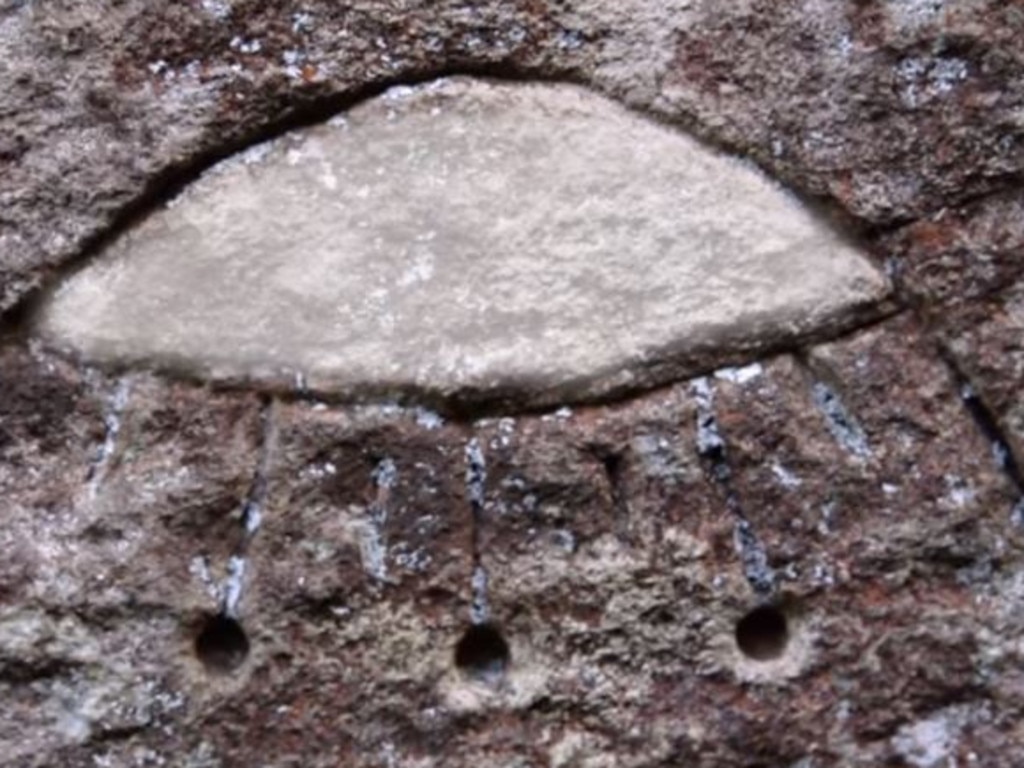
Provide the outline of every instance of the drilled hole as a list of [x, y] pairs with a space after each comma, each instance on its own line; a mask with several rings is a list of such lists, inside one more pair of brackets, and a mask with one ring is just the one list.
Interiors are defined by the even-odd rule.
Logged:
[[776, 659], [784, 653], [789, 639], [789, 629], [786, 614], [776, 606], [761, 606], [747, 613], [736, 625], [736, 640], [740, 649], [747, 657], [761, 661]]
[[470, 627], [461, 638], [455, 649], [455, 664], [465, 674], [487, 681], [496, 681], [503, 676], [510, 662], [510, 649], [500, 631], [493, 624], [478, 624]]
[[245, 660], [249, 652], [250, 646], [246, 633], [238, 621], [221, 613], [208, 619], [195, 641], [195, 651], [199, 659], [210, 672], [226, 673], [238, 668]]

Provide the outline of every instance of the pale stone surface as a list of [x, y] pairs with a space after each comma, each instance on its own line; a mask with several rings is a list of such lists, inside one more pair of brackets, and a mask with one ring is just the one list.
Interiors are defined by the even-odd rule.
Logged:
[[252, 149], [216, 167], [61, 287], [40, 321], [43, 334], [95, 361], [147, 362], [219, 379], [254, 379], [269, 384], [300, 381], [312, 390], [347, 395], [412, 393], [472, 399], [514, 398], [536, 404], [597, 396], [647, 386], [707, 368], [709, 361], [736, 360], [792, 340], [835, 333], [877, 311], [889, 292], [886, 280], [855, 248], [752, 166], [711, 151], [673, 129], [659, 126], [590, 91], [569, 85], [511, 84], [455, 78], [388, 92], [333, 120]]

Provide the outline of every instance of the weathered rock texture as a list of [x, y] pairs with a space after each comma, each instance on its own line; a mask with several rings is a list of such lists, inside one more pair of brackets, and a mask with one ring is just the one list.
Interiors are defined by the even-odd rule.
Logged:
[[[1011, 2], [716, 2], [266, 3], [209, 0], [181, 3], [2, 3], [0, 12], [0, 303], [4, 308], [0, 384], [0, 761], [13, 766], [835, 766], [1017, 766], [1024, 751], [1024, 505], [1020, 504], [1022, 284], [1021, 175], [1024, 164], [1024, 12]], [[749, 157], [849, 228], [895, 279], [904, 310], [869, 329], [606, 405], [452, 421], [415, 407], [326, 405], [309, 398], [221, 390], [135, 371], [95, 372], [38, 351], [18, 330], [37, 288], [88, 257], [102, 238], [214, 160], [285, 127], [321, 119], [388, 84], [461, 73], [572, 80]]]

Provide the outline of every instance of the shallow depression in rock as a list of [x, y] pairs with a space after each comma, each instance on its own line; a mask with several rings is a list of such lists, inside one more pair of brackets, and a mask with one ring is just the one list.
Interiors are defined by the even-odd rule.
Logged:
[[501, 632], [494, 624], [474, 624], [463, 634], [455, 648], [454, 658], [456, 667], [465, 674], [478, 679], [493, 682], [501, 679], [511, 661], [511, 653], [507, 642]]
[[743, 616], [737, 624], [735, 632], [737, 645], [745, 656], [758, 661], [765, 661], [779, 658], [785, 651], [790, 638], [789, 622], [784, 611], [777, 606], [765, 605], [754, 609]]
[[222, 614], [218, 614], [208, 618], [195, 639], [195, 652], [200, 661], [208, 671], [219, 673], [231, 672], [240, 666], [247, 658], [250, 648], [249, 640], [240, 623], [232, 617]]
[[826, 328], [847, 326], [885, 298], [888, 284], [859, 252], [751, 165], [712, 152], [678, 131], [654, 123], [589, 90], [567, 85], [507, 83], [455, 78], [410, 88], [396, 88], [323, 125], [285, 135], [215, 166], [165, 207], [153, 213], [58, 289], [36, 324], [44, 337], [95, 362], [144, 363], [210, 377], [277, 385], [297, 381], [314, 390], [345, 395], [416, 392], [442, 396], [517, 396], [534, 404], [591, 397], [668, 381], [707, 364], [707, 359], [741, 355]]

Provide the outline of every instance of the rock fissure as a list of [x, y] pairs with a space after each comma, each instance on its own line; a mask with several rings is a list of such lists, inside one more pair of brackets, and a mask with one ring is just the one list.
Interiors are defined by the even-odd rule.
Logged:
[[387, 526], [392, 506], [392, 492], [399, 479], [399, 468], [391, 457], [384, 457], [379, 460], [370, 474], [374, 487], [373, 498], [367, 506], [362, 539], [362, 554], [365, 570], [380, 584], [387, 583], [389, 567]]
[[995, 464], [1004, 474], [1019, 496], [1010, 512], [1011, 522], [1024, 527], [1024, 476], [1021, 469], [1021, 463], [997, 418], [952, 356], [940, 344], [936, 344], [939, 356], [948, 368], [952, 379], [957, 387], [960, 401], [981, 434], [990, 445], [992, 458]]
[[265, 398], [260, 412], [260, 426], [261, 432], [259, 449], [258, 466], [254, 469], [252, 483], [242, 506], [242, 522], [244, 534], [239, 554], [244, 554], [248, 546], [260, 528], [268, 491], [268, 472], [276, 443], [277, 429], [275, 418], [277, 403], [273, 398]]
[[490, 605], [488, 593], [489, 577], [483, 558], [483, 528], [486, 524], [486, 496], [487, 464], [482, 445], [478, 437], [471, 437], [464, 447], [465, 468], [465, 493], [469, 505], [471, 532], [472, 571], [470, 582], [470, 618], [473, 623], [479, 625], [490, 621]]
[[[225, 566], [225, 576], [216, 591], [218, 598], [220, 615], [225, 622], [239, 622], [240, 606], [248, 586], [247, 581], [248, 560], [250, 548], [261, 526], [268, 493], [268, 471], [272, 458], [276, 439], [275, 402], [272, 398], [264, 398], [259, 415], [259, 434], [257, 463], [253, 470], [249, 489], [240, 506], [240, 530], [236, 532], [237, 543]], [[229, 623], [213, 625], [214, 648], [226, 637], [226, 644], [240, 647], [240, 643], [233, 642], [230, 638], [243, 632], [239, 623], [237, 627]], [[209, 560], [205, 559], [203, 569], [206, 573], [205, 579], [209, 582]]]
[[87, 471], [87, 494], [91, 500], [95, 500], [105, 479], [110, 464], [116, 457], [123, 413], [131, 397], [131, 380], [129, 376], [123, 376], [115, 382], [112, 392], [109, 394], [103, 416], [104, 429], [103, 442], [99, 445]]
[[831, 433], [839, 445], [861, 460], [867, 460], [871, 455], [871, 450], [864, 432], [853, 416], [849, 412], [835, 389], [823, 380], [817, 379], [811, 385], [812, 396]]
[[625, 457], [622, 452], [606, 451], [599, 454], [598, 458], [602, 465], [607, 482], [609, 495], [616, 519], [616, 528], [617, 536], [624, 542], [630, 542], [631, 518], [631, 513], [629, 505], [628, 493], [625, 483]]
[[744, 511], [740, 496], [733, 484], [726, 440], [720, 429], [714, 406], [714, 381], [709, 377], [702, 377], [691, 382], [689, 389], [697, 408], [697, 452], [703, 461], [707, 476], [721, 491], [725, 507], [733, 518], [733, 542], [744, 575], [754, 592], [762, 599], [770, 598], [775, 594], [777, 587], [777, 576], [770, 564], [766, 549]]

